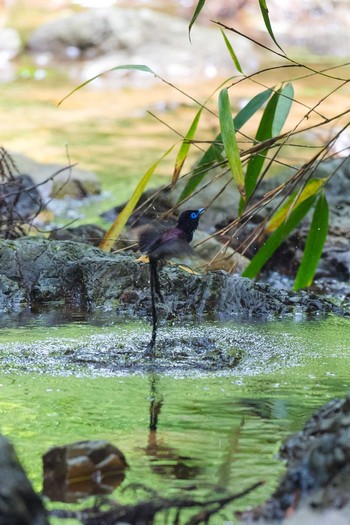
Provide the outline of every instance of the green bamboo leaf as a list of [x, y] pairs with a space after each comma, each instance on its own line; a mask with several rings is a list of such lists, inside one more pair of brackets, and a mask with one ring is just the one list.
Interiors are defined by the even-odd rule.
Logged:
[[273, 92], [272, 89], [268, 89], [253, 97], [237, 114], [234, 119], [234, 126], [237, 131], [242, 128], [245, 123], [265, 104], [270, 97]]
[[192, 27], [199, 15], [201, 11], [205, 4], [205, 1], [207, 0], [199, 0], [194, 13], [190, 22], [189, 27], [189, 39], [191, 42], [191, 31]]
[[[197, 187], [213, 165], [224, 160], [222, 154], [223, 150], [221, 133], [218, 134], [213, 143], [204, 154], [197, 163], [192, 176], [187, 183], [179, 198], [178, 202], [180, 202], [188, 197]], [[255, 114], [268, 99], [271, 96], [272, 90], [268, 89], [253, 97], [239, 112], [234, 119], [234, 126], [237, 131]]]
[[[288, 83], [275, 92], [268, 102], [261, 119], [255, 138], [256, 142], [261, 142], [269, 139], [279, 134], [288, 116], [292, 102], [293, 90], [292, 84]], [[245, 186], [247, 198], [251, 196], [254, 190], [265, 161], [265, 157], [268, 151], [268, 147], [252, 157], [248, 163], [246, 173], [245, 182]], [[243, 208], [241, 202], [240, 210]]]
[[225, 33], [221, 28], [221, 32], [225, 42], [227, 48], [234, 64], [236, 68], [239, 72], [243, 74], [243, 72], [239, 61], [234, 51], [232, 46]]
[[[262, 142], [272, 137], [272, 126], [279, 95], [277, 91], [270, 99], [263, 113], [255, 138], [256, 142]], [[265, 161], [265, 157], [268, 151], [268, 147], [266, 149], [256, 154], [249, 160], [246, 171], [245, 186], [247, 198], [251, 196], [254, 190]], [[242, 210], [243, 202], [241, 202], [240, 211]]]
[[272, 125], [272, 136], [277, 136], [280, 134], [289, 114], [294, 97], [294, 89], [292, 84], [288, 82], [287, 84], [283, 86], [281, 90], [279, 91], [279, 95], [275, 111], [275, 113]]
[[[196, 166], [191, 177], [186, 184], [178, 200], [179, 203], [190, 196], [211, 168], [216, 164], [222, 162], [224, 158], [222, 155], [223, 147], [220, 145], [212, 144], [204, 154]], [[221, 134], [219, 136], [221, 141]]]
[[328, 178], [311, 178], [299, 194], [299, 190], [294, 191], [287, 200], [283, 206], [279, 208], [271, 218], [268, 223], [265, 229], [265, 232], [270, 233], [276, 230], [287, 218], [292, 210], [291, 207], [294, 208], [310, 197], [317, 194], [322, 186], [328, 181]]
[[266, 2], [266, 0], [259, 0], [259, 3], [262, 14], [264, 20], [265, 26], [272, 39], [281, 51], [285, 54], [284, 51], [277, 41], [274, 35], [269, 17], [269, 11]]
[[141, 71], [155, 75], [157, 77], [158, 75], [151, 69], [145, 65], [136, 65], [128, 64], [114, 67], [99, 74], [89, 79], [78, 86], [68, 93], [64, 98], [59, 101], [58, 106], [59, 106], [68, 98], [73, 94], [93, 81], [98, 78], [107, 73], [118, 70], [136, 70]]
[[272, 233], [253, 258], [248, 266], [242, 274], [242, 276], [252, 278], [256, 277], [262, 268], [286, 237], [290, 234], [306, 215], [316, 200], [315, 195], [303, 202], [293, 210], [286, 222], [280, 225], [274, 233]]
[[203, 108], [203, 106], [197, 113], [184, 139], [180, 148], [175, 162], [175, 166], [173, 175], [172, 180], [172, 186], [174, 186], [178, 179], [185, 161], [187, 157], [191, 144], [189, 141], [193, 139], [197, 128], [198, 124]]
[[323, 192], [318, 199], [315, 207], [312, 220], [308, 234], [303, 256], [297, 274], [294, 285], [294, 290], [298, 290], [307, 287], [311, 285], [315, 274], [320, 257], [321, 257], [328, 230], [328, 219], [329, 213], [327, 200]]
[[167, 156], [171, 152], [174, 147], [174, 145], [166, 151], [145, 173], [135, 189], [130, 199], [103, 238], [99, 246], [103, 250], [109, 252], [118, 238], [127, 221], [137, 204], [147, 184], [161, 160]]
[[224, 149], [226, 154], [233, 178], [240, 193], [243, 199], [245, 198], [244, 179], [243, 171], [236, 139], [230, 103], [227, 89], [225, 88], [221, 90], [219, 97], [219, 118], [221, 133]]

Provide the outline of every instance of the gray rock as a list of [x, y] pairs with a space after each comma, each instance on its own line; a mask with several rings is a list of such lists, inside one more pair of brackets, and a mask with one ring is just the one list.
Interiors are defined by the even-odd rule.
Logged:
[[5, 62], [10, 60], [18, 55], [21, 49], [21, 40], [19, 34], [14, 28], [4, 27], [0, 29], [0, 63], [1, 65]]
[[47, 514], [40, 498], [34, 491], [23, 469], [18, 460], [14, 449], [7, 439], [0, 435], [0, 521], [1, 525], [49, 525]]
[[323, 511], [327, 509], [349, 507], [350, 501], [350, 395], [342, 399], [335, 399], [326, 404], [314, 414], [301, 431], [289, 438], [281, 448], [281, 456], [287, 460], [287, 471], [273, 495], [265, 504], [242, 515], [247, 522], [260, 521], [263, 517], [269, 523], [274, 520], [282, 520], [288, 516], [297, 509], [306, 507], [314, 510]]
[[8, 181], [0, 183], [0, 209], [1, 223], [4, 224], [8, 221], [23, 223], [27, 220], [31, 219], [43, 209], [43, 203], [39, 192], [32, 178], [28, 175], [23, 174], [15, 177]]
[[92, 245], [93, 246], [98, 246], [102, 240], [103, 237], [106, 232], [107, 231], [93, 224], [85, 224], [75, 227], [71, 227], [55, 230], [50, 234], [50, 239], [55, 240], [68, 240]]
[[[144, 8], [133, 9], [125, 8], [116, 8], [102, 9], [93, 9], [50, 22], [38, 28], [28, 39], [26, 48], [35, 53], [49, 53], [59, 58], [70, 56], [88, 59], [104, 56], [113, 56], [114, 62], [109, 67], [125, 63], [146, 64], [157, 72], [165, 72], [169, 75], [176, 74], [177, 76], [200, 73], [210, 76], [217, 74], [220, 69], [232, 68], [232, 62], [218, 29], [197, 26], [193, 28], [191, 44], [188, 38], [188, 21]], [[252, 45], [246, 41], [238, 41], [237, 55], [244, 54], [247, 58], [252, 56]], [[99, 70], [108, 69], [106, 64]]]
[[[67, 306], [92, 310], [101, 307], [115, 308], [119, 315], [146, 316], [150, 314], [149, 271], [148, 265], [137, 262], [134, 255], [126, 254], [107, 254], [98, 249], [83, 244], [66, 241], [50, 241], [32, 238], [21, 238], [16, 241], [0, 241], [0, 272], [6, 279], [8, 296], [0, 289], [1, 308], [6, 310], [13, 299], [9, 282], [13, 282], [14, 295], [18, 298], [22, 292], [27, 304], [40, 304], [52, 301], [63, 301]], [[163, 265], [160, 270], [160, 277], [165, 299], [164, 304], [159, 305], [159, 316], [170, 320], [175, 314], [177, 319], [199, 319], [204, 318], [229, 319], [236, 316], [258, 318], [301, 312], [310, 314], [323, 312], [338, 311], [333, 304], [305, 292], [295, 293], [275, 289], [266, 284], [259, 284], [249, 280], [220, 271], [194, 275], [169, 265]]]
[[221, 242], [213, 237], [208, 239], [208, 234], [202, 231], [198, 231], [196, 234], [196, 241], [193, 246], [196, 253], [202, 258], [202, 262], [207, 270], [224, 270], [230, 273], [242, 273], [249, 263], [249, 259], [237, 252], [236, 252], [229, 246], [225, 248]]
[[[4, 275], [0, 275], [0, 307], [3, 312], [12, 312], [18, 309], [27, 302], [26, 292], [24, 288], [19, 286], [17, 282], [9, 278]], [[0, 251], [0, 259], [1, 257], [1, 249]]]
[[44, 200], [54, 197], [61, 198], [67, 196], [75, 198], [81, 198], [90, 195], [95, 195], [101, 193], [101, 183], [98, 177], [92, 172], [79, 168], [75, 166], [70, 169], [63, 169], [68, 165], [49, 163], [51, 164], [40, 163], [24, 155], [16, 153], [10, 153], [13, 159], [17, 168], [20, 173], [29, 173], [35, 184], [39, 184], [38, 188]]

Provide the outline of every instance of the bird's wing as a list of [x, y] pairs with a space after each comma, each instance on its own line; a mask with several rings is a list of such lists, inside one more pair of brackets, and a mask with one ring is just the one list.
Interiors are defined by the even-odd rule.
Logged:
[[180, 237], [176, 237], [178, 238], [173, 238], [164, 240], [164, 242], [158, 243], [148, 253], [151, 257], [160, 259], [181, 258], [186, 256], [189, 257], [193, 257], [197, 255], [186, 240]]
[[153, 247], [156, 247], [162, 234], [166, 228], [158, 226], [153, 226], [147, 228], [143, 230], [139, 237], [139, 247], [140, 251], [147, 254], [152, 251]]

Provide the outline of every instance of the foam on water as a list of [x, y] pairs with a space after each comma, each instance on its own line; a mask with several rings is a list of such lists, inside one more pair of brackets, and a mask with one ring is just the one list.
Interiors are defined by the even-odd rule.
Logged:
[[[181, 375], [206, 374], [210, 373], [249, 376], [271, 373], [279, 369], [299, 366], [305, 359], [319, 359], [326, 352], [328, 356], [336, 357], [347, 352], [350, 334], [349, 321], [340, 319], [331, 319], [309, 322], [278, 321], [262, 323], [209, 323], [181, 326], [162, 326], [159, 331], [155, 351], [155, 357], [150, 358], [145, 353], [150, 334], [149, 326], [142, 323], [125, 323], [102, 327], [94, 327], [80, 323], [47, 328], [38, 332], [34, 329], [29, 337], [27, 330], [16, 330], [16, 340], [11, 340], [11, 331], [0, 345], [0, 362], [4, 373], [36, 371], [55, 375], [104, 376], [144, 373], [152, 369], [158, 372]], [[337, 341], [328, 335], [337, 333]]]

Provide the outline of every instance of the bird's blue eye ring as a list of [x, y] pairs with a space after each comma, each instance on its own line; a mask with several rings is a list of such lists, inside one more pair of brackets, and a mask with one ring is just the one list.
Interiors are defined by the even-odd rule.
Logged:
[[196, 212], [192, 212], [191, 214], [191, 218], [194, 219], [198, 218], [197, 217], [197, 213]]

